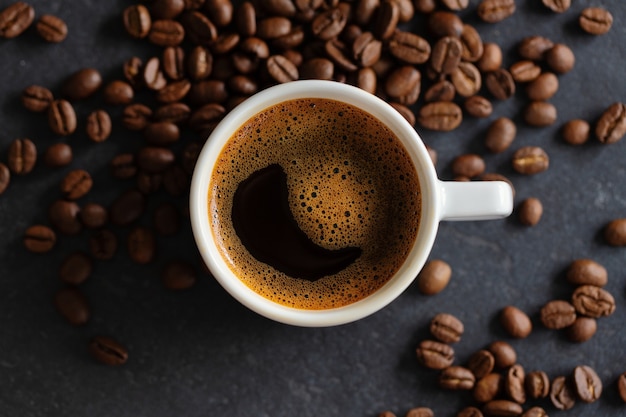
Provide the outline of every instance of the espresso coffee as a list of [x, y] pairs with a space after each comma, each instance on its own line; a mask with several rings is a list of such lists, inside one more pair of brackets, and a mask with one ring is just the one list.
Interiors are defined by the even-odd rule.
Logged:
[[208, 194], [209, 216], [214, 236], [223, 258], [235, 274], [250, 288], [261, 295], [280, 304], [301, 309], [328, 309], [348, 305], [368, 296], [385, 284], [403, 264], [416, 238], [420, 220], [421, 196], [416, 170], [404, 146], [391, 130], [373, 116], [349, 104], [327, 99], [298, 99], [281, 103], [266, 109], [251, 118], [234, 133], [223, 148], [213, 171]]

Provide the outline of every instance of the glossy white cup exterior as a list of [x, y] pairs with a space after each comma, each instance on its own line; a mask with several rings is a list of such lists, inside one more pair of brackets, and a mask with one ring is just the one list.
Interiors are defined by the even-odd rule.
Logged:
[[[316, 327], [338, 325], [358, 320], [379, 310], [399, 296], [413, 281], [425, 263], [430, 252], [441, 220], [478, 220], [504, 218], [511, 213], [513, 204], [512, 191], [508, 183], [495, 181], [473, 182], [446, 182], [438, 180], [434, 167], [424, 144], [412, 126], [390, 105], [377, 97], [355, 87], [330, 81], [308, 80], [288, 83], [269, 88], [254, 95], [235, 108], [222, 120], [209, 137], [198, 159], [193, 176], [190, 194], [190, 212], [193, 231], [198, 248], [211, 273], [226, 290], [240, 302], [257, 313], [276, 321], [293, 325]], [[224, 146], [234, 132], [255, 114], [278, 103], [299, 98], [324, 98], [346, 102], [371, 114], [388, 126], [403, 143], [416, 169], [420, 183], [422, 210], [418, 235], [404, 264], [386, 284], [370, 296], [347, 306], [324, 310], [295, 309], [273, 302], [250, 289], [233, 273], [217, 248], [209, 219], [208, 192], [214, 166]]]

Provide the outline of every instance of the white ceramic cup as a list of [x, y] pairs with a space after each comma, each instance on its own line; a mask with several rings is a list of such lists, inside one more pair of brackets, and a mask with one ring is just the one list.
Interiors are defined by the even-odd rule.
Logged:
[[[230, 294], [245, 306], [266, 317], [287, 324], [312, 327], [332, 326], [355, 321], [378, 311], [399, 296], [414, 280], [425, 263], [430, 252], [441, 220], [481, 220], [503, 218], [511, 213], [513, 204], [512, 189], [507, 183], [496, 181], [448, 182], [439, 180], [426, 148], [416, 131], [396, 110], [383, 100], [358, 88], [330, 81], [309, 80], [287, 83], [266, 89], [247, 99], [228, 114], [212, 132], [198, 158], [193, 177], [190, 194], [190, 212], [193, 231], [198, 248], [211, 273]], [[420, 184], [422, 208], [418, 233], [407, 259], [391, 279], [373, 294], [352, 304], [337, 308], [322, 310], [310, 310], [287, 307], [263, 297], [245, 285], [229, 267], [217, 247], [209, 219], [208, 194], [213, 169], [220, 153], [235, 131], [255, 115], [265, 109], [282, 102], [301, 98], [325, 98], [345, 102], [368, 112], [389, 127], [404, 145], [416, 169]]]

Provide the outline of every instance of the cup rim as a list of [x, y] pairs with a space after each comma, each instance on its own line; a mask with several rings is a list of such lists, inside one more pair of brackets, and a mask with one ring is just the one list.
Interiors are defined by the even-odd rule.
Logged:
[[[413, 281], [425, 263], [433, 245], [439, 224], [441, 209], [441, 200], [436, 172], [425, 145], [413, 127], [388, 103], [376, 96], [356, 87], [332, 81], [318, 80], [301, 80], [270, 87], [250, 97], [229, 112], [209, 136], [199, 155], [194, 171], [190, 191], [190, 216], [193, 233], [198, 249], [211, 274], [231, 296], [250, 309], [270, 319], [287, 324], [309, 327], [323, 327], [349, 323], [373, 314], [395, 300]], [[401, 141], [409, 154], [418, 175], [421, 195], [421, 212], [418, 233], [407, 258], [398, 271], [376, 292], [354, 303], [336, 308], [321, 310], [298, 309], [279, 304], [256, 293], [239, 279], [224, 260], [215, 243], [209, 219], [208, 192], [214, 165], [224, 146], [237, 128], [259, 112], [278, 103], [301, 98], [323, 98], [344, 102], [360, 108], [374, 116], [392, 130]]]

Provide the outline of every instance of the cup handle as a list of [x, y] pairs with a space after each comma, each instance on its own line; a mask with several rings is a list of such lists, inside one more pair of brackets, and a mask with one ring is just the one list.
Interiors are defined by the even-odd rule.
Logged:
[[438, 180], [441, 194], [441, 220], [454, 221], [481, 220], [497, 219], [507, 217], [512, 213], [513, 205], [513, 195], [511, 186], [504, 181], [477, 181], [467, 182]]

